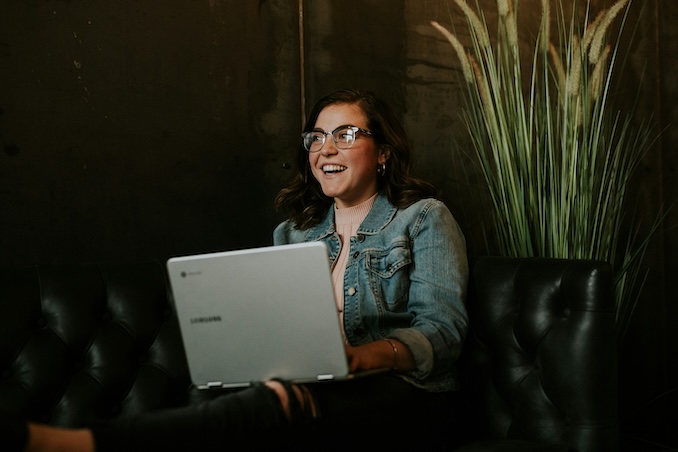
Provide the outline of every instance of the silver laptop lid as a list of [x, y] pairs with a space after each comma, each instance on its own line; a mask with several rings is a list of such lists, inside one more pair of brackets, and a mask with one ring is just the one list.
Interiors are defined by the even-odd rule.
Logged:
[[346, 377], [348, 370], [331, 280], [327, 251], [322, 242], [275, 246], [173, 258], [168, 261], [167, 266], [192, 379], [196, 387], [238, 387], [275, 377], [285, 378], [294, 381], [313, 381]]

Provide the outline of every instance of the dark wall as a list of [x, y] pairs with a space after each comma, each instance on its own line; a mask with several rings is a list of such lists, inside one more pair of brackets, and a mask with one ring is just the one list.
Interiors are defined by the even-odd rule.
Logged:
[[[348, 86], [373, 89], [394, 106], [408, 131], [415, 156], [415, 172], [436, 184], [466, 233], [471, 257], [492, 252], [485, 215], [489, 207], [481, 176], [473, 164], [472, 149], [460, 117], [462, 101], [458, 66], [449, 45], [428, 24], [433, 19], [465, 29], [452, 0], [328, 0], [303, 2], [303, 40], [300, 36], [300, 3], [287, 0], [234, 1], [220, 0], [119, 0], [115, 2], [48, 0], [0, 0], [0, 267], [70, 261], [130, 260], [268, 244], [280, 216], [272, 209], [273, 196], [289, 176], [303, 116], [317, 98], [331, 89]], [[678, 300], [678, 211], [665, 209], [678, 198], [676, 129], [670, 125], [678, 119], [676, 95], [676, 18], [678, 2], [667, 0], [635, 0], [628, 29], [635, 32], [616, 98], [632, 97], [640, 86], [643, 97], [633, 112], [638, 121], [652, 116], [663, 132], [636, 175], [632, 197], [647, 225], [659, 211], [668, 213], [647, 255], [648, 280], [629, 331], [621, 344], [622, 407], [627, 443], [634, 444], [633, 436], [677, 444], [673, 431], [675, 412], [678, 377]], [[527, 30], [536, 28], [541, 0], [522, 0], [520, 13]], [[495, 20], [496, 0], [480, 0], [489, 23]], [[612, 0], [592, 0], [594, 10], [611, 4]]]
[[0, 7], [0, 132], [4, 152], [0, 156], [0, 261], [4, 264], [70, 260], [127, 259], [141, 256], [164, 257], [173, 254], [268, 243], [274, 222], [270, 201], [288, 173], [282, 166], [296, 142], [300, 111], [296, 9], [273, 3], [242, 2], [236, 9], [225, 2], [123, 1], [115, 2], [3, 1]]
[[107, 5], [84, 2], [4, 0], [0, 6], [0, 135], [3, 150], [0, 159], [0, 264], [17, 265], [48, 262], [153, 257], [270, 243], [270, 232], [281, 218], [272, 209], [273, 197], [287, 178], [300, 131], [302, 113], [327, 91], [346, 86], [374, 89], [394, 106], [410, 131], [418, 170], [440, 187], [443, 199], [461, 211], [458, 192], [466, 189], [466, 182], [456, 169], [461, 154], [453, 149], [454, 125], [463, 130], [454, 106], [456, 80], [447, 49], [428, 24], [430, 17], [448, 16], [447, 4], [435, 1], [422, 10], [417, 2], [347, 1], [306, 2], [303, 9], [303, 52], [300, 43], [298, 2], [167, 1], [162, 3], [126, 0]]
[[[632, 22], [637, 25], [633, 48], [630, 53], [628, 69], [622, 74], [627, 86], [615, 95], [632, 100], [640, 88], [640, 96], [634, 114], [637, 121], [650, 119], [656, 123], [659, 134], [657, 141], [647, 154], [635, 175], [631, 198], [639, 207], [644, 225], [649, 226], [657, 214], [665, 215], [661, 226], [652, 240], [645, 259], [647, 278], [643, 292], [639, 298], [631, 325], [621, 344], [621, 377], [623, 410], [622, 415], [628, 434], [628, 443], [636, 446], [636, 450], [678, 450], [678, 434], [674, 428], [678, 423], [678, 331], [678, 237], [678, 180], [676, 173], [678, 166], [678, 86], [676, 82], [678, 78], [678, 2], [667, 0], [635, 1]], [[653, 448], [633, 440], [634, 437], [653, 438], [659, 444], [670, 444], [670, 449]]]

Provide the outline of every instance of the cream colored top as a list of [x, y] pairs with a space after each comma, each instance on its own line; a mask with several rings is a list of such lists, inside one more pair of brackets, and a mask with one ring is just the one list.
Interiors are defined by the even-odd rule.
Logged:
[[344, 277], [346, 264], [348, 260], [350, 245], [350, 237], [355, 236], [360, 225], [366, 217], [371, 209], [377, 196], [376, 192], [372, 197], [360, 204], [355, 206], [344, 208], [337, 208], [335, 203], [335, 228], [341, 240], [341, 248], [334, 267], [332, 271], [332, 277], [334, 292], [341, 323], [343, 330]]

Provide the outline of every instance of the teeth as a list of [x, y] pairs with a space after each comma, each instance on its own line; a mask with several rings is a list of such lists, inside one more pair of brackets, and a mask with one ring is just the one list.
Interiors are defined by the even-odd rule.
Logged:
[[322, 169], [323, 169], [323, 171], [327, 173], [332, 172], [340, 172], [346, 169], [346, 167], [341, 165], [324, 165]]

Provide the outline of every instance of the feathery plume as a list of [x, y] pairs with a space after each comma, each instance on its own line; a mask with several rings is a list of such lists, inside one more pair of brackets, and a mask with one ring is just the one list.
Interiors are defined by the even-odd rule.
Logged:
[[511, 48], [515, 48], [518, 47], [518, 36], [517, 23], [516, 16], [511, 9], [505, 17], [505, 21], [507, 33], [508, 42]]
[[568, 77], [567, 80], [567, 94], [571, 96], [578, 96], [580, 89], [582, 57], [579, 40], [575, 34], [572, 38], [573, 44], [572, 42], [571, 58]]
[[604, 41], [607, 30], [615, 18], [628, 2], [628, 0], [620, 0], [608, 9], [602, 21], [598, 27], [592, 40], [589, 55], [589, 60], [593, 65], [597, 62], [604, 47]]
[[591, 96], [592, 100], [598, 99], [602, 91], [603, 82], [604, 70], [607, 64], [607, 61], [611, 52], [611, 45], [607, 44], [601, 56], [594, 67], [592, 75], [590, 80], [591, 92], [592, 90]]
[[484, 48], [488, 48], [490, 45], [490, 41], [489, 36], [485, 27], [479, 18], [476, 14], [468, 5], [465, 0], [455, 0], [455, 2], [462, 10], [467, 18], [471, 26], [471, 28], [478, 40], [480, 47]]
[[435, 21], [431, 21], [431, 25], [439, 31], [450, 43], [456, 52], [462, 66], [464, 77], [467, 83], [472, 83], [474, 79], [470, 63], [465, 51], [462, 45], [456, 37], [444, 27]]
[[497, 9], [500, 16], [506, 16], [509, 12], [509, 7], [508, 0], [497, 0]]
[[493, 103], [490, 94], [489, 88], [486, 80], [477, 62], [473, 56], [469, 54], [469, 59], [473, 68], [473, 73], [474, 71], [477, 86], [485, 114], [488, 127], [495, 125], [495, 116]]
[[590, 45], [597, 31], [602, 20], [605, 16], [606, 11], [601, 11], [597, 16], [594, 21], [587, 26], [581, 39], [581, 48], [583, 52], [587, 52]]

